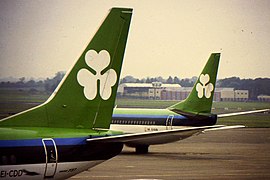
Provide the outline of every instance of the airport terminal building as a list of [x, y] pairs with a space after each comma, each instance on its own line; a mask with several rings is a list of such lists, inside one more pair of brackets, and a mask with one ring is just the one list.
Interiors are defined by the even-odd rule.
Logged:
[[[118, 94], [119, 96], [135, 98], [147, 99], [170, 100], [183, 100], [187, 98], [192, 89], [192, 87], [181, 87], [181, 85], [177, 84], [165, 84], [158, 82], [155, 82], [151, 83], [124, 83], [119, 85], [118, 90]], [[214, 101], [247, 101], [249, 98], [249, 94], [248, 90], [234, 90], [234, 88], [216, 88], [214, 94]]]
[[165, 84], [158, 82], [155, 82], [151, 83], [123, 83], [119, 85], [118, 90], [118, 95], [122, 96], [131, 97], [136, 97], [146, 99], [151, 98], [160, 99], [161, 93], [162, 90], [173, 91], [179, 91], [181, 87], [181, 85], [177, 84]]

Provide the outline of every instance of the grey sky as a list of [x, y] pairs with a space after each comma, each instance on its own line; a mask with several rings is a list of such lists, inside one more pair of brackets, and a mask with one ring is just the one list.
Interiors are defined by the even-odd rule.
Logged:
[[72, 1], [57, 1], [53, 0], [45, 1], [29, 1], [0, 0], [0, 77], [52, 77], [56, 72], [68, 70], [75, 62], [93, 35], [111, 7], [130, 7], [134, 10], [123, 67], [122, 76], [131, 75], [140, 78], [149, 76], [153, 77], [160, 76], [166, 77], [170, 76], [187, 77], [198, 76], [211, 52], [222, 52], [219, 74], [219, 78], [238, 76], [242, 78], [270, 77], [270, 1], [236, 0], [206, 0], [202, 1], [196, 0], [179, 0], [127, 1], [80, 0]]

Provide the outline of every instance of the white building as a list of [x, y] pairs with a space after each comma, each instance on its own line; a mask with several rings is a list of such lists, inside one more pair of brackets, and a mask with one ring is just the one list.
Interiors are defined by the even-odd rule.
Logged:
[[216, 88], [216, 91], [219, 92], [220, 92], [220, 97], [221, 99], [219, 100], [224, 101], [234, 101], [235, 97], [235, 95], [234, 88]]
[[270, 102], [270, 96], [268, 95], [260, 95], [256, 98], [260, 101], [265, 102]]
[[164, 84], [160, 82], [154, 82], [152, 83], [124, 83], [119, 85], [118, 88], [118, 92], [120, 95], [127, 96], [131, 96], [147, 98], [154, 98], [158, 99], [160, 96], [161, 89], [162, 90], [169, 90], [180, 91], [178, 90], [182, 87], [178, 84]]
[[249, 97], [249, 93], [248, 90], [236, 90], [234, 91], [235, 93], [235, 98], [234, 96], [235, 101], [247, 101]]
[[[124, 83], [119, 85], [118, 89], [118, 93], [123, 96], [126, 96], [142, 98], [156, 99], [167, 100], [183, 100], [187, 98], [193, 87], [181, 87], [181, 85], [177, 84], [163, 84], [159, 82], [155, 82], [151, 83]], [[214, 101], [247, 101], [249, 96], [249, 94], [248, 90], [234, 90], [234, 88], [216, 88], [214, 94]]]

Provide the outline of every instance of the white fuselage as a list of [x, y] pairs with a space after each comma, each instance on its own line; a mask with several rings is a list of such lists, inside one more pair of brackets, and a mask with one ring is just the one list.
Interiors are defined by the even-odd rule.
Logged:
[[1, 166], [0, 173], [0, 179], [48, 179], [46, 178], [53, 179], [66, 179], [77, 174], [95, 166], [103, 162], [103, 160], [98, 160], [94, 161], [90, 161], [74, 162], [69, 162], [53, 164], [48, 164], [44, 163], [40, 164], [31, 164], [15, 165], [11, 165]]

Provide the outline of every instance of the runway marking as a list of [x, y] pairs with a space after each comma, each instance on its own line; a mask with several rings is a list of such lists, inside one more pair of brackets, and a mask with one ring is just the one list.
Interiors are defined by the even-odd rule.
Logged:
[[135, 168], [135, 166], [130, 166], [132, 165], [128, 166], [124, 166], [127, 168]]
[[[166, 176], [166, 174], [160, 175], [154, 174], [156, 175], [119, 175], [109, 176], [103, 175], [105, 176], [82, 176], [78, 175], [70, 178], [71, 179], [77, 179], [94, 178], [128, 178], [128, 180], [162, 180], [164, 179], [156, 178], [152, 178], [155, 177], [176, 177], [176, 175], [171, 175], [167, 174]], [[147, 178], [148, 177], [150, 178]]]

